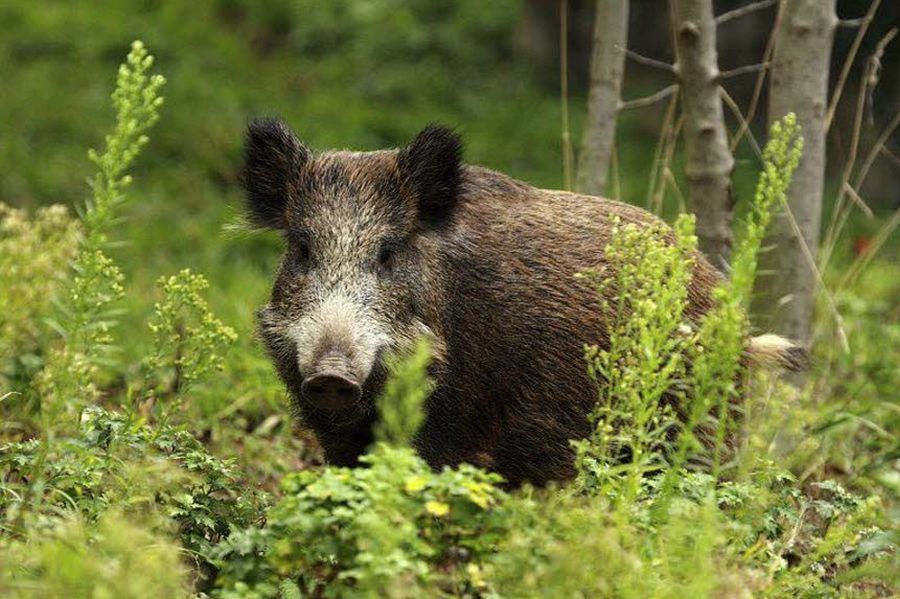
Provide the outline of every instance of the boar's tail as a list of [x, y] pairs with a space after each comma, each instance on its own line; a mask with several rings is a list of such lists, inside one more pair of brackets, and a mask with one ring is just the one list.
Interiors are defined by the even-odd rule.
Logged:
[[752, 363], [768, 367], [782, 368], [789, 371], [802, 371], [809, 367], [810, 358], [807, 349], [775, 334], [765, 334], [750, 338], [746, 351]]

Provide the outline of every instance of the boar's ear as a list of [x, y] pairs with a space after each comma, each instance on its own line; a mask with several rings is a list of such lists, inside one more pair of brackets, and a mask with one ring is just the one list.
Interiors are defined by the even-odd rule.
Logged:
[[244, 150], [244, 184], [246, 191], [248, 216], [253, 225], [263, 227], [284, 228], [284, 213], [290, 187], [296, 184], [302, 169], [309, 159], [311, 154], [308, 148], [302, 143], [285, 123], [276, 119], [265, 118], [254, 120], [247, 129]]
[[409, 184], [417, 197], [420, 219], [432, 223], [438, 222], [450, 213], [456, 201], [459, 190], [462, 147], [461, 137], [447, 127], [432, 124], [424, 128], [407, 147], [400, 150], [398, 156], [398, 168]]

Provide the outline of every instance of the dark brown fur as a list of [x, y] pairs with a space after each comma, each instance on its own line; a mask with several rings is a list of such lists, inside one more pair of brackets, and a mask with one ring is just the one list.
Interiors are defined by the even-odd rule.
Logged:
[[[254, 200], [253, 178], [261, 175], [248, 172], [251, 211], [258, 221], [283, 229], [290, 244], [295, 228], [309, 227], [318, 202], [354, 202], [354, 249], [386, 235], [402, 240], [397, 269], [389, 283], [377, 283], [378, 297], [372, 300], [377, 318], [407, 321], [413, 317], [428, 326], [434, 338], [436, 389], [428, 401], [426, 419], [414, 442], [418, 451], [434, 467], [470, 462], [499, 472], [514, 486], [526, 480], [537, 484], [573, 477], [573, 455], [568, 441], [589, 434], [588, 415], [598, 396], [586, 373], [583, 344], [606, 345], [607, 332], [593, 287], [573, 276], [578, 272], [602, 265], [615, 218], [641, 225], [658, 219], [640, 208], [605, 199], [539, 189], [485, 168], [458, 165], [458, 138], [442, 129], [434, 138], [419, 140], [403, 150], [366, 153], [337, 152], [299, 159], [276, 154], [295, 170], [286, 176], [284, 205], [277, 207]], [[296, 352], [284, 338], [284, 322], [307, 309], [298, 298], [305, 293], [301, 276], [283, 268], [261, 325], [263, 337], [303, 418], [316, 432], [331, 463], [352, 464], [372, 441], [373, 403], [383, 382], [383, 369], [376, 363], [364, 387], [362, 408], [338, 414], [309, 405], [300, 394]], [[704, 258], [698, 256], [689, 293], [688, 317], [695, 321], [712, 306], [711, 291], [721, 276]], [[248, 159], [248, 169], [266, 169], [264, 153]], [[387, 349], [407, 347], [413, 336], [404, 334]], [[279, 179], [264, 171], [263, 182]], [[271, 185], [260, 187], [271, 196]], [[251, 138], [247, 153], [255, 152]], [[355, 222], [369, 218], [371, 225]], [[345, 209], [335, 204], [328, 211]]]
[[[584, 343], [606, 345], [607, 332], [593, 287], [574, 278], [575, 273], [604, 264], [603, 250], [610, 238], [613, 218], [640, 224], [653, 222], [656, 218], [641, 209], [614, 201], [556, 191], [539, 190], [487, 169], [469, 166], [463, 170], [463, 190], [452, 227], [443, 235], [443, 256], [448, 266], [442, 304], [446, 307], [448, 379], [454, 387], [435, 394], [429, 405], [429, 417], [421, 433], [420, 451], [433, 464], [479, 461], [503, 474], [513, 485], [525, 480], [537, 483], [570, 478], [574, 473], [568, 441], [589, 434], [587, 416], [597, 399], [597, 391], [587, 376], [583, 353]], [[711, 307], [711, 288], [720, 280], [716, 270], [699, 256], [689, 294], [688, 317], [696, 320]]]

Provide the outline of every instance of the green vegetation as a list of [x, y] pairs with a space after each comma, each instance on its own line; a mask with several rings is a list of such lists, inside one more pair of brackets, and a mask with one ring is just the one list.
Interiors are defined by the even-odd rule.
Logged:
[[[622, 266], [615, 280], [595, 283], [629, 290], [604, 307], [616, 324], [610, 349], [586, 348], [587, 369], [614, 384], [599, 387], [594, 436], [577, 444], [579, 477], [570, 487], [508, 492], [495, 476], [468, 466], [433, 473], [408, 446], [428, 391], [426, 345], [391, 362], [392, 378], [381, 404], [379, 440], [360, 469], [321, 467], [313, 444], [291, 435], [281, 390], [252, 336], [252, 307], [263, 302], [278, 246], [270, 237], [220, 233], [235, 216], [239, 132], [247, 113], [280, 112], [318, 146], [376, 147], [399, 144], [426, 120], [478, 118], [478, 130], [467, 131], [470, 158], [544, 185], [558, 186], [557, 101], [531, 84], [515, 61], [485, 77], [481, 62], [504, 63], [503, 49], [477, 41], [510, 30], [510, 3], [351, 2], [253, 3], [235, 0], [208, 4], [162, 3], [149, 34], [171, 83], [154, 145], [144, 138], [157, 120], [162, 82], [142, 45], [136, 44], [119, 74], [114, 99], [116, 123], [100, 154], [82, 155], [104, 122], [97, 74], [122, 47], [118, 23], [143, 19], [138, 3], [115, 4], [107, 15], [73, 5], [49, 5], [41, 14], [14, 6], [0, 8], [3, 55], [28, 66], [0, 102], [0, 122], [20, 111], [45, 128], [0, 139], [0, 165], [15, 174], [0, 180], [1, 195], [33, 209], [0, 208], [0, 595], [16, 597], [112, 597], [461, 596], [484, 597], [887, 596], [898, 589], [896, 433], [900, 327], [896, 322], [897, 265], [885, 260], [849, 263], [828, 273], [850, 352], [824, 342], [809, 386], [801, 391], [743, 369], [740, 350], [762, 232], [780, 201], [800, 148], [791, 120], [772, 132], [756, 196], [747, 208], [731, 284], [719, 290], [720, 305], [695, 331], [683, 323], [684, 287], [695, 242], [690, 218], [678, 218], [676, 245], [659, 244], [659, 232], [619, 226], [606, 256]], [[36, 206], [79, 196], [92, 161], [91, 196], [74, 219], [64, 208]], [[629, 166], [627, 151], [622, 166], [624, 195], [640, 198], [638, 158]], [[36, 101], [50, 79], [66, 93], [56, 102]], [[53, 54], [72, 51], [86, 68], [72, 69]], [[51, 152], [37, 159], [28, 147], [52, 137]], [[689, 414], [676, 414], [677, 397], [696, 395]], [[42, 39], [61, 33], [52, 45], [39, 45], [14, 30]], [[825, 312], [819, 337], [837, 336]], [[408, 56], [423, 56], [410, 77]], [[736, 381], [746, 379], [750, 393], [738, 393]], [[343, 85], [340, 103], [328, 95]], [[398, 35], [375, 35], [382, 25]], [[740, 441], [724, 443], [729, 428]], [[140, 184], [128, 185], [132, 167]]]

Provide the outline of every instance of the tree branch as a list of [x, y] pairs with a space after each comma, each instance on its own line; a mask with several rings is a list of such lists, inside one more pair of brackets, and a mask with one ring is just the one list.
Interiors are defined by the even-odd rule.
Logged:
[[857, 189], [861, 189], [864, 183], [869, 171], [877, 156], [886, 146], [887, 141], [900, 124], [900, 111], [898, 111], [893, 118], [881, 133], [865, 159], [855, 179], [854, 185]]
[[669, 63], [648, 57], [642, 55], [627, 48], [620, 46], [616, 46], [617, 51], [618, 50], [624, 51], [626, 57], [640, 64], [641, 64], [666, 71], [674, 75], [677, 75], [677, 71], [675, 66]]
[[724, 88], [719, 87], [723, 100], [732, 112], [736, 119], [740, 122], [742, 131], [746, 131], [747, 138], [750, 142], [753, 149], [758, 158], [762, 161], [763, 155], [762, 151], [754, 135], [750, 132], [749, 125], [737, 104]]
[[676, 83], [667, 87], [662, 89], [655, 93], [644, 97], [621, 102], [619, 105], [619, 110], [626, 110], [648, 106], [660, 101], [670, 96], [678, 91], [679, 87]]
[[854, 19], [840, 19], [838, 22], [838, 26], [841, 27], [852, 28], [860, 26], [867, 22], [866, 16]]
[[900, 168], [900, 157], [894, 154], [890, 149], [883, 145], [880, 149], [880, 153], [890, 160], [899, 170]]
[[870, 207], [864, 201], [856, 190], [848, 183], [843, 184], [843, 191], [857, 204], [867, 217], [872, 218], [874, 214]]
[[764, 62], [762, 63], [742, 66], [719, 73], [718, 78], [721, 81], [738, 76], [751, 73], [757, 73], [761, 71], [764, 71], [769, 68], [770, 64], [769, 62]]
[[715, 20], [717, 26], [720, 26], [725, 23], [732, 20], [737, 19], [757, 11], [767, 8], [776, 4], [779, 0], [760, 0], [760, 1], [729, 11], [718, 16]]

